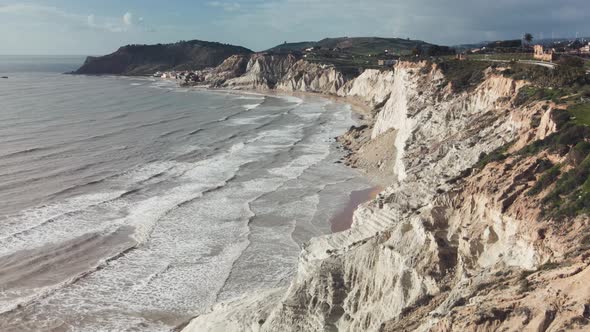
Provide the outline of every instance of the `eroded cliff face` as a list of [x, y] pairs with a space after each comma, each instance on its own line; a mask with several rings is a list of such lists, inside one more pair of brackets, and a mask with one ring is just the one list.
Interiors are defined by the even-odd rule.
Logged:
[[[246, 297], [214, 308], [211, 313], [198, 317], [189, 324], [186, 331], [223, 330], [257, 331], [491, 331], [500, 328], [517, 331], [556, 329], [574, 326], [590, 316], [589, 291], [580, 284], [589, 272], [587, 257], [575, 257], [559, 272], [543, 270], [548, 262], [564, 262], [579, 244], [582, 234], [588, 230], [587, 219], [579, 218], [567, 227], [560, 227], [540, 217], [539, 201], [523, 193], [533, 185], [545, 160], [558, 160], [562, 157], [545, 153], [496, 161], [474, 168], [482, 153], [488, 153], [513, 141], [512, 149], [518, 149], [555, 131], [557, 125], [552, 121], [553, 104], [541, 102], [518, 107], [513, 104], [518, 91], [525, 83], [507, 78], [490, 70], [481, 84], [469, 91], [455, 94], [435, 64], [402, 62], [392, 71], [368, 70], [355, 80], [341, 84], [319, 84], [332, 92], [339, 85], [336, 95], [359, 98], [376, 108], [375, 117], [365, 126], [353, 130], [355, 134], [346, 138], [349, 143], [364, 137], [355, 147], [358, 154], [373, 155], [378, 146], [391, 145], [386, 157], [359, 165], [391, 173], [391, 184], [374, 201], [364, 205], [355, 213], [353, 226], [349, 231], [313, 239], [303, 247], [295, 279], [287, 290], [272, 290], [265, 294]], [[580, 294], [567, 282], [578, 283], [585, 293]], [[540, 125], [533, 125], [532, 117], [541, 117]], [[308, 76], [304, 82], [318, 81]], [[325, 67], [318, 75], [327, 74]], [[288, 84], [287, 90], [297, 86]]]
[[250, 56], [234, 56], [229, 58], [219, 67], [202, 71], [197, 74], [196, 84], [213, 87], [233, 89], [264, 90], [274, 89], [279, 91], [294, 92], [312, 92], [328, 94], [336, 94], [345, 83], [344, 76], [332, 66], [311, 63], [293, 55], [278, 55], [257, 54]]

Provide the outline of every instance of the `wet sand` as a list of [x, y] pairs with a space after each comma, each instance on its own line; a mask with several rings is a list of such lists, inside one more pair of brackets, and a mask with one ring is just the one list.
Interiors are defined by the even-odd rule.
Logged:
[[383, 189], [380, 187], [373, 187], [364, 190], [351, 192], [346, 206], [337, 214], [330, 220], [332, 233], [336, 233], [341, 232], [350, 229], [353, 222], [353, 216], [355, 211], [358, 207], [360, 205], [375, 198]]

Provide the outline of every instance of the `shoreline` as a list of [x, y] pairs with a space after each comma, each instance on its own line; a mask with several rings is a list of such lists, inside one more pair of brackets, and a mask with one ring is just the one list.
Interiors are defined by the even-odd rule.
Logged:
[[239, 94], [250, 94], [268, 96], [282, 96], [305, 97], [313, 97], [326, 99], [338, 103], [350, 105], [352, 113], [364, 116], [369, 116], [372, 112], [372, 108], [364, 102], [357, 98], [351, 97], [346, 97], [326, 94], [318, 92], [287, 91], [279, 90], [267, 90], [245, 89], [235, 89], [217, 88], [205, 86], [179, 86], [179, 87], [196, 90], [210, 92], [221, 92]]
[[[359, 151], [363, 144], [358, 144], [363, 138], [363, 134], [358, 135], [354, 133], [360, 128], [372, 128], [374, 118], [373, 111], [375, 109], [357, 97], [343, 96], [332, 95], [318, 92], [284, 91], [280, 90], [231, 89], [215, 88], [205, 86], [188, 86], [183, 88], [185, 88], [208, 92], [213, 92], [239, 94], [250, 94], [264, 96], [278, 96], [302, 98], [306, 97], [310, 97], [326, 99], [336, 103], [346, 105], [350, 107], [351, 117], [355, 125], [335, 138], [336, 148], [344, 152], [344, 156], [339, 161], [346, 166], [357, 171], [368, 181], [375, 187], [380, 187], [383, 191], [391, 182], [390, 176], [381, 172], [378, 168], [370, 167], [361, 163], [357, 165], [356, 161], [366, 159]], [[370, 132], [364, 136], [370, 135]]]
[[[330, 236], [337, 233], [349, 230], [353, 224], [353, 217], [358, 208], [365, 204], [375, 200], [378, 195], [386, 188], [387, 183], [383, 181], [378, 181], [379, 177], [371, 174], [371, 170], [355, 167], [347, 162], [351, 155], [354, 155], [359, 151], [344, 144], [341, 139], [350, 133], [353, 127], [337, 136], [332, 144], [334, 144], [334, 148], [344, 153], [337, 163], [341, 163], [344, 166], [354, 171], [366, 180], [371, 186], [362, 190], [351, 191], [348, 195], [348, 199], [344, 205], [335, 211], [335, 214], [330, 217], [327, 222], [331, 232], [325, 235]], [[294, 97], [299, 98], [310, 97], [326, 99], [336, 103], [349, 105], [351, 119], [357, 127], [367, 125], [372, 117], [373, 108], [356, 97], [345, 97], [315, 92], [308, 92], [268, 90], [242, 89], [232, 89], [214, 88], [206, 86], [185, 86], [184, 88], [206, 92], [221, 93], [227, 93], [239, 95], [251, 95], [283, 97]], [[248, 297], [254, 297], [256, 294], [249, 293], [245, 293], [242, 297], [235, 299], [219, 302], [208, 308], [202, 313], [190, 318], [173, 328], [172, 331], [176, 332], [185, 331], [188, 326], [196, 319], [200, 316], [209, 314], [218, 306], [233, 302]], [[272, 289], [267, 289], [264, 291], [269, 291]]]
[[361, 205], [374, 200], [383, 189], [381, 186], [375, 186], [363, 190], [353, 191], [349, 195], [349, 200], [344, 208], [330, 219], [331, 229], [334, 234], [348, 230], [352, 227], [354, 220], [353, 221], [354, 213]]
[[[330, 147], [330, 157], [326, 159], [321, 159], [322, 163], [317, 165], [323, 170], [320, 174], [331, 178], [332, 174], [329, 174], [333, 171], [336, 174], [343, 170], [347, 171], [344, 181], [329, 182], [326, 187], [331, 187], [335, 184], [343, 183], [352, 179], [357, 178], [359, 179], [364, 178], [364, 174], [360, 173], [349, 167], [345, 167], [345, 165], [337, 165], [341, 163], [337, 162], [342, 156], [342, 150], [338, 149], [339, 144], [332, 137], [343, 134], [347, 131], [350, 126], [356, 123], [356, 117], [352, 107], [347, 105], [343, 104], [339, 98], [333, 97], [328, 100], [324, 94], [302, 94], [272, 93], [270, 90], [269, 93], [261, 93], [252, 91], [240, 90], [232, 90], [230, 91], [236, 95], [228, 95], [224, 98], [221, 94], [227, 93], [227, 91], [208, 89], [202, 91], [217, 93], [218, 95], [216, 100], [222, 105], [222, 109], [230, 109], [224, 106], [223, 100], [233, 100], [235, 96], [242, 95], [253, 94], [264, 95], [268, 96], [268, 100], [267, 104], [271, 107], [275, 104], [287, 105], [283, 108], [297, 109], [291, 113], [300, 113], [300, 115], [307, 115], [307, 113], [323, 113], [322, 117], [311, 117], [311, 118], [317, 120], [308, 120], [310, 117], [297, 117], [293, 115], [289, 117], [284, 121], [287, 125], [291, 124], [296, 126], [301, 123], [312, 123], [313, 127], [317, 129], [319, 137], [321, 137], [321, 140], [311, 139], [305, 141], [299, 148], [304, 149], [307, 144], [313, 145], [321, 147], [322, 154], [317, 155], [323, 155], [323, 151], [327, 151], [326, 145]], [[340, 208], [345, 205], [348, 200], [349, 202], [349, 195], [351, 191], [371, 186], [367, 181], [363, 181], [361, 185], [354, 187], [336, 187], [336, 189], [326, 190], [327, 202], [332, 203], [329, 205], [325, 205], [318, 203], [319, 207], [323, 209], [328, 207], [332, 207], [329, 213], [321, 214], [317, 213], [311, 216], [316, 218], [315, 221], [317, 221], [315, 225], [310, 222], [310, 229], [314, 230], [311, 226], [320, 225], [322, 226], [322, 232], [313, 236], [319, 236], [325, 234], [330, 234], [330, 224], [328, 223], [331, 217], [339, 212]], [[136, 85], [138, 81], [134, 79], [130, 80], [123, 79], [118, 82], [112, 81], [113, 84], [117, 83], [117, 87], [121, 83], [123, 94], [128, 96], [128, 98], [138, 94], [137, 90], [125, 90], [124, 87], [128, 87], [130, 85]], [[176, 85], [172, 84], [162, 84], [165, 85], [164, 90], [158, 90], [156, 94], [156, 98], [160, 98], [160, 92], [165, 91], [169, 86], [175, 90], [183, 90], [178, 93], [168, 94], [167, 100], [173, 105], [175, 104], [173, 97], [180, 101], [183, 93], [187, 90], [181, 89], [175, 89]], [[297, 251], [293, 250], [294, 254], [292, 260], [286, 261], [288, 263], [292, 262], [292, 266], [284, 265], [296, 272], [297, 264], [297, 258], [301, 250], [301, 245], [308, 240], [303, 241], [299, 241], [298, 246], [293, 246]], [[208, 305], [200, 305], [197, 297], [191, 296], [192, 298], [188, 303], [198, 308], [208, 309]], [[199, 109], [200, 102], [197, 98], [202, 97], [192, 93], [194, 100], [191, 107], [189, 103], [188, 108]], [[159, 135], [176, 128], [168, 128], [166, 126], [154, 128], [154, 133]], [[297, 203], [305, 210], [308, 206], [315, 208], [313, 205], [309, 204], [307, 200], [298, 199], [298, 197], [292, 196], [301, 202]], [[304, 106], [298, 108], [296, 104], [284, 102], [288, 100], [293, 101], [297, 103], [302, 102], [306, 104], [316, 104], [317, 106], [308, 107]], [[200, 126], [200, 122], [194, 121], [196, 122], [188, 122], [187, 125], [180, 127], [186, 127], [190, 130]], [[165, 317], [156, 319], [165, 319], [174, 323], [173, 318], [166, 317], [169, 314], [163, 313], [157, 313], [157, 317]], [[172, 261], [178, 257], [182, 257], [182, 252], [175, 250], [170, 256]], [[209, 117], [220, 118], [223, 114], [219, 114], [222, 112], [214, 111], [209, 113]], [[176, 224], [170, 229], [183, 229], [178, 226], [177, 220], [180, 220], [179, 215], [174, 215], [173, 217]], [[240, 107], [236, 107], [236, 110], [240, 110], [240, 114], [245, 113], [244, 117], [252, 117], [258, 114], [252, 114], [247, 112], [243, 112]], [[124, 122], [115, 116], [112, 124], [123, 126]], [[38, 306], [52, 315], [53, 313], [53, 308], [46, 309], [42, 303]], [[254, 279], [262, 279], [259, 274], [251, 274], [250, 280], [257, 281]], [[159, 114], [163, 114], [163, 119], [171, 118], [171, 113], [159, 112]], [[171, 146], [182, 145], [182, 142], [171, 140]], [[266, 114], [271, 115], [278, 114], [278, 111], [272, 110], [262, 114]], [[291, 231], [289, 230], [286, 232], [282, 232], [284, 238], [289, 237]], [[293, 159], [293, 155], [285, 156], [286, 163]], [[192, 288], [199, 288], [202, 286], [198, 283], [186, 289], [189, 290]], [[94, 80], [86, 82], [90, 83], [102, 84], [101, 80]], [[266, 256], [272, 256], [276, 253], [273, 251], [266, 251]], [[161, 106], [159, 102], [157, 102], [157, 109], [166, 110], [166, 108]], [[329, 124], [324, 126], [324, 118], [330, 119]], [[309, 187], [315, 188], [315, 182], [308, 182]], [[251, 101], [237, 101], [242, 106], [241, 104], [247, 104]], [[143, 195], [138, 195], [138, 202], [144, 199]], [[179, 288], [183, 286], [181, 282], [180, 284], [177, 280], [175, 284]], [[310, 135], [305, 134], [311, 132], [302, 132], [305, 139]], [[277, 99], [283, 96], [295, 96], [292, 98], [283, 98]], [[296, 97], [307, 97], [302, 101], [294, 97]], [[282, 277], [281, 282], [283, 280], [290, 281], [290, 278]], [[283, 129], [281, 133], [287, 135], [288, 131]], [[316, 177], [318, 183], [323, 181], [320, 177]], [[119, 324], [119, 319], [114, 319], [113, 323]], [[146, 90], [150, 96], [154, 90]], [[221, 280], [214, 277], [210, 277], [210, 280]], [[276, 267], [272, 267], [280, 271], [285, 271], [286, 269], [279, 269]], [[316, 192], [322, 192], [325, 188], [321, 188]], [[105, 81], [111, 83], [111, 81], [108, 77]], [[136, 204], [138, 208], [143, 207], [143, 205]], [[110, 272], [103, 272], [107, 269], [103, 269], [101, 273], [112, 273]], [[187, 213], [188, 218], [194, 218], [194, 214], [192, 217]], [[224, 236], [228, 236], [228, 232], [226, 230]], [[203, 182], [203, 180], [197, 178], [197, 181]], [[147, 85], [151, 85], [153, 84], [147, 81]], [[77, 294], [69, 295], [67, 296], [77, 296]], [[208, 97], [211, 98], [215, 98], [215, 95]], [[285, 213], [282, 211], [277, 210], [279, 213]], [[179, 309], [176, 313], [182, 313]], [[243, 135], [248, 134], [245, 130]], [[300, 218], [300, 220], [307, 220], [304, 218]], [[172, 197], [176, 199], [178, 195]], [[276, 241], [280, 243], [286, 241]], [[109, 289], [111, 287], [105, 287], [105, 289]], [[44, 311], [40, 310], [39, 312], [45, 313]], [[149, 312], [146, 316], [150, 317]], [[180, 105], [182, 102], [176, 102]], [[148, 141], [149, 145], [153, 143]], [[147, 273], [146, 270], [141, 273]], [[106, 298], [111, 296], [107, 294]], [[332, 101], [339, 102], [336, 104]], [[158, 215], [152, 214], [153, 217]], [[225, 136], [221, 137], [225, 140]], [[242, 139], [242, 137], [238, 137], [238, 139]], [[34, 306], [35, 310], [38, 307]], [[184, 181], [182, 184], [186, 184]], [[178, 241], [182, 241], [180, 238]], [[157, 80], [155, 83], [158, 84]], [[314, 203], [314, 201], [309, 202]], [[149, 213], [153, 211], [148, 211]], [[243, 289], [247, 290], [248, 288]]]

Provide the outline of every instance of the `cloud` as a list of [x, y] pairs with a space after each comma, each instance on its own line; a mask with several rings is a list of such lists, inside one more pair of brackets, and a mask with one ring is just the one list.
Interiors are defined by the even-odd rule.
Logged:
[[229, 12], [233, 12], [237, 11], [241, 9], [241, 5], [239, 3], [235, 2], [228, 2], [212, 1], [207, 4], [211, 7], [222, 8], [224, 11]]
[[[107, 32], [118, 33], [130, 31], [134, 23], [134, 16], [128, 12], [124, 14], [122, 18], [106, 17], [97, 17], [95, 14], [85, 15], [69, 12], [56, 7], [42, 5], [24, 4], [12, 4], [8, 5], [0, 6], [0, 15], [9, 15], [15, 17], [20, 17], [24, 20], [28, 18], [32, 21], [39, 22], [51, 23], [72, 28], [77, 30], [82, 29], [88, 29]], [[143, 17], [137, 22], [144, 23]]]
[[41, 16], [58, 17], [68, 19], [76, 19], [79, 17], [77, 15], [69, 13], [55, 7], [41, 5], [19, 4], [12, 4], [0, 6], [0, 14], [16, 15], [25, 16]]
[[88, 16], [87, 21], [88, 26], [92, 26], [91, 27], [96, 25], [95, 20], [95, 16], [96, 15], [92, 14]]
[[[272, 46], [272, 42], [318, 39], [325, 37], [348, 36], [362, 36], [407, 37], [445, 44], [455, 44], [494, 39], [517, 38], [524, 32], [532, 32], [536, 37], [542, 33], [546, 36], [574, 36], [576, 31], [590, 36], [590, 1], [586, 0], [493, 0], [412, 0], [280, 0], [254, 1], [243, 2], [239, 11], [227, 13], [218, 21], [218, 29], [226, 29], [230, 31], [257, 31], [249, 38], [252, 46], [263, 48]], [[222, 7], [224, 2], [215, 2], [208, 5], [215, 7]], [[264, 33], [265, 39], [261, 40], [260, 33]]]

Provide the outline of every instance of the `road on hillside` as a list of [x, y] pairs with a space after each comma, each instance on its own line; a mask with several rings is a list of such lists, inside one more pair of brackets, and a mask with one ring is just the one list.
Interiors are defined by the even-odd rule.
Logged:
[[517, 62], [527, 64], [536, 65], [548, 68], [553, 69], [558, 65], [554, 63], [545, 62], [543, 61], [525, 60], [520, 60]]
[[[548, 62], [531, 60], [519, 60], [516, 62], [520, 63], [540, 66], [548, 68], [553, 69], [557, 66], [557, 64]], [[490, 59], [475, 59], [475, 61], [497, 62], [500, 63], [509, 63], [512, 61], [508, 60]]]

